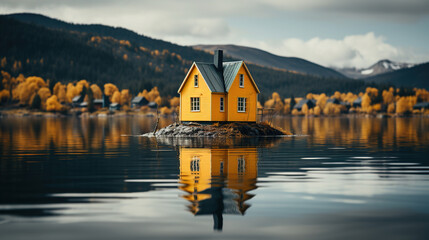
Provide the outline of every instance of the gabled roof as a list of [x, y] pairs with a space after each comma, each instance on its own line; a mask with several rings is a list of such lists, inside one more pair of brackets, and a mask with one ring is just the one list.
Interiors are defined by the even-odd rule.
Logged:
[[419, 102], [421, 103], [417, 103], [412, 107], [416, 109], [419, 108], [429, 108], [429, 102]]
[[226, 91], [229, 91], [230, 88], [240, 68], [243, 63], [243, 61], [237, 61], [235, 62], [224, 62], [223, 65], [224, 72], [223, 73]]
[[79, 103], [83, 101], [84, 100], [84, 96], [82, 95], [77, 95], [79, 96], [75, 96], [72, 100], [73, 103]]
[[307, 104], [308, 109], [309, 108], [313, 108], [316, 104], [316, 100], [312, 99], [303, 99], [299, 101], [299, 103], [294, 106], [294, 109], [300, 109], [305, 105], [303, 104]]
[[143, 103], [147, 103], [149, 102], [145, 97], [141, 96], [137, 96], [133, 98], [131, 102], [132, 103], [136, 104]]
[[213, 92], [217, 92], [221, 93], [225, 92], [225, 87], [220, 73], [213, 64], [209, 63], [195, 63], [198, 69], [202, 75], [208, 86], [212, 93]]
[[[198, 68], [199, 72], [201, 73], [211, 92], [219, 93], [223, 93], [228, 92], [233, 83], [236, 76], [238, 72], [242, 65], [244, 65], [246, 70], [248, 73], [258, 93], [260, 92], [256, 84], [250, 74], [246, 66], [243, 61], [236, 61], [232, 62], [223, 62], [223, 76], [217, 69], [214, 64], [208, 63], [194, 62], [185, 78], [186, 81], [194, 65]], [[184, 80], [178, 91], [179, 93], [186, 82]]]

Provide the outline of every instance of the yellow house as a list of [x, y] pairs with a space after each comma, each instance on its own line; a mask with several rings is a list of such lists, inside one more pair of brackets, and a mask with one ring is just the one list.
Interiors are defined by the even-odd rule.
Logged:
[[189, 201], [188, 209], [195, 215], [203, 215], [212, 214], [214, 219], [214, 228], [219, 230], [222, 229], [222, 214], [239, 214], [243, 215], [251, 205], [244, 203], [255, 195], [248, 192], [256, 189], [258, 153], [255, 148], [218, 149], [211, 148], [188, 148], [180, 147], [180, 154], [180, 189], [186, 193], [182, 197]]
[[243, 61], [223, 62], [223, 54], [221, 50], [216, 50], [214, 56], [214, 63], [200, 63], [194, 62], [190, 68], [178, 91], [180, 95], [180, 121], [185, 122], [191, 121], [206, 122], [230, 122], [234, 121], [247, 122], [256, 122], [258, 93], [260, 92], [247, 67]]

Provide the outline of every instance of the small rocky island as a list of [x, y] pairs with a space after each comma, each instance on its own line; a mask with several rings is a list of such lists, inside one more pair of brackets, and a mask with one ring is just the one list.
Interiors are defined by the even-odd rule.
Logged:
[[141, 136], [150, 137], [243, 137], [266, 136], [274, 136], [291, 135], [291, 134], [282, 130], [273, 127], [266, 123], [237, 123], [239, 122], [231, 123], [216, 123], [209, 125], [205, 125], [197, 123], [192, 122], [190, 123], [174, 123], [168, 126], [157, 131], [144, 134]]

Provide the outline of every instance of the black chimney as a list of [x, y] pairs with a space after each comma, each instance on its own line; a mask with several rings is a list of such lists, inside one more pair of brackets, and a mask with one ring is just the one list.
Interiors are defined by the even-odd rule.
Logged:
[[214, 64], [218, 71], [222, 72], [223, 74], [223, 51], [221, 50], [215, 50], [214, 53]]

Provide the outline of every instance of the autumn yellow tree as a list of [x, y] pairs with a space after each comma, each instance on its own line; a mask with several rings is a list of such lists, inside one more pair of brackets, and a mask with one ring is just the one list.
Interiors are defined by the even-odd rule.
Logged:
[[[115, 84], [110, 83], [108, 83], [104, 85], [104, 93], [108, 98], [109, 96], [110, 101], [113, 102], [112, 99], [113, 96], [115, 92], [118, 92], [120, 94], [118, 89]], [[120, 99], [116, 101], [119, 103], [120, 101]]]
[[275, 113], [280, 113], [283, 111], [284, 107], [283, 101], [282, 100], [277, 92], [273, 92], [271, 98], [265, 102], [264, 106], [267, 108], [273, 108]]
[[66, 92], [67, 87], [59, 82], [57, 82], [54, 86], [53, 91], [53, 95], [56, 95], [57, 97], [57, 101], [62, 102], [66, 102], [67, 100], [67, 90]]
[[39, 90], [39, 89], [43, 87], [47, 87], [47, 85], [43, 79], [39, 77], [33, 76], [29, 77], [27, 77], [24, 82], [19, 83], [15, 89], [13, 91], [14, 99], [20, 100], [20, 104], [27, 105], [31, 104], [30, 103], [30, 102]]
[[413, 111], [413, 107], [416, 103], [417, 101], [417, 97], [415, 96], [408, 96], [404, 97], [400, 97], [396, 104], [396, 113], [401, 114], [410, 113]]
[[325, 107], [327, 101], [327, 97], [326, 94], [322, 93], [322, 95], [321, 93], [317, 99], [316, 105], [320, 107], [320, 108], [322, 111]]
[[63, 110], [63, 106], [59, 103], [57, 95], [53, 95], [47, 99], [46, 102], [46, 110], [49, 111], [61, 111]]
[[112, 96], [111, 98], [111, 102], [114, 103], [120, 103], [121, 101], [121, 93], [119, 91], [115, 91]]
[[45, 87], [43, 87], [39, 89], [38, 92], [37, 92], [40, 97], [41, 101], [41, 105], [42, 109], [45, 109], [46, 107], [46, 100], [51, 96], [51, 92], [50, 92], [49, 88]]
[[[9, 92], [6, 96], [5, 92], [2, 96], [3, 99], [7, 100], [12, 100], [13, 98], [13, 90], [20, 82], [15, 78], [11, 76], [8, 72], [2, 71], [1, 70], [2, 79], [2, 83], [4, 88]], [[7, 99], [6, 98], [7, 96]]]
[[102, 92], [99, 86], [95, 84], [92, 84], [90, 87], [93, 93], [94, 100], [95, 99], [101, 99], [102, 97]]
[[121, 97], [120, 101], [121, 105], [129, 105], [131, 100], [131, 94], [130, 94], [128, 89], [123, 89], [121, 92]]

